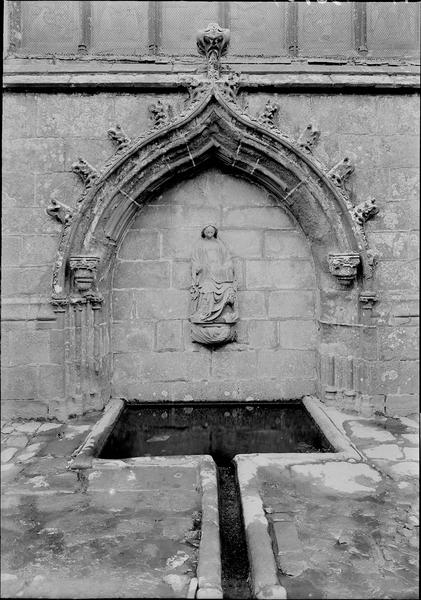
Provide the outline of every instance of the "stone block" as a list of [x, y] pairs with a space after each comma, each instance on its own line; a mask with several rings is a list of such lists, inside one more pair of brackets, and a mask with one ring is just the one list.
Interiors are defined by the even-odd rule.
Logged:
[[34, 198], [35, 176], [34, 174], [25, 170], [23, 171], [11, 170], [13, 171], [7, 171], [3, 167], [2, 178], [2, 202], [3, 208], [10, 207], [34, 206]]
[[414, 290], [418, 289], [419, 281], [419, 265], [418, 261], [405, 262], [403, 261], [381, 261], [376, 268], [376, 281], [379, 289], [394, 290]]
[[4, 116], [3, 123], [3, 139], [29, 138], [36, 137], [36, 133], [37, 113], [38, 105], [36, 97], [32, 94], [8, 93], [3, 96], [3, 112]]
[[420, 413], [419, 395], [417, 392], [413, 394], [388, 394], [386, 397], [386, 411], [389, 416], [407, 416]]
[[416, 232], [410, 232], [408, 236], [408, 259], [411, 260], [415, 259], [419, 259], [420, 243], [420, 236], [418, 231]]
[[298, 551], [302, 550], [302, 545], [298, 537], [297, 529], [293, 521], [277, 521], [273, 523], [273, 529], [277, 545], [278, 555], [281, 554]]
[[277, 326], [277, 321], [250, 321], [248, 329], [248, 339], [251, 347], [258, 348], [272, 348], [276, 347], [278, 343]]
[[138, 319], [129, 319], [128, 316], [122, 323], [114, 323], [112, 327], [112, 349], [116, 352], [137, 352], [141, 350], [152, 350], [154, 346], [155, 334], [155, 322]]
[[143, 206], [141, 211], [137, 215], [131, 226], [132, 230], [153, 230], [172, 229], [177, 225], [178, 229], [181, 226], [187, 227], [190, 225], [183, 222], [183, 206], [178, 198], [175, 198], [172, 203], [168, 203], [167, 195], [157, 197], [155, 202]]
[[17, 266], [21, 263], [22, 245], [22, 238], [19, 236], [3, 236], [2, 240], [1, 255], [1, 260], [2, 268], [9, 266]]
[[6, 339], [2, 341], [3, 358], [2, 362], [4, 366], [9, 367], [28, 364], [33, 364], [37, 365], [43, 363], [50, 363], [50, 337], [48, 331], [31, 331], [25, 329], [21, 331], [8, 332]]
[[294, 320], [278, 321], [279, 344], [281, 348], [300, 349], [311, 349], [316, 347], [317, 343], [317, 331], [316, 324], [312, 321]]
[[[107, 159], [114, 154], [114, 149], [111, 142], [107, 137], [105, 129], [100, 139], [88, 139], [83, 137], [77, 138], [67, 138], [65, 141], [65, 152], [66, 150], [65, 170], [70, 171], [73, 164], [80, 156], [89, 163], [96, 169], [100, 169]], [[82, 191], [83, 187], [81, 179], [75, 174], [73, 174], [74, 180], [74, 194]]]
[[419, 362], [415, 360], [400, 361], [392, 360], [390, 361], [371, 363], [372, 375], [372, 386], [371, 393], [376, 394], [417, 394], [419, 391]]
[[102, 140], [106, 134], [107, 129], [115, 125], [114, 104], [114, 96], [106, 94], [45, 94], [38, 103], [37, 137], [51, 137], [98, 138]]
[[171, 261], [171, 287], [178, 289], [183, 290], [189, 289], [191, 285], [191, 261]]
[[316, 360], [315, 352], [307, 350], [267, 349], [261, 349], [258, 354], [258, 361], [257, 368], [259, 377], [268, 377], [284, 379], [295, 378], [311, 379], [315, 378]]
[[175, 230], [170, 230], [162, 231], [162, 257], [165, 258], [182, 259], [189, 260], [191, 257], [192, 248], [195, 242], [199, 240], [200, 233], [193, 229], [177, 229]]
[[293, 231], [275, 230], [264, 232], [264, 256], [270, 258], [309, 258], [311, 254], [308, 245], [308, 243], [304, 236], [298, 232]]
[[273, 260], [257, 261], [248, 260], [246, 263], [246, 279], [247, 289], [261, 289], [259, 288], [272, 289], [311, 288], [315, 287], [315, 282], [314, 273], [312, 265], [309, 261], [302, 260], [298, 261], [288, 260]]
[[213, 224], [219, 228], [221, 223], [221, 219], [220, 216], [221, 212], [219, 207], [210, 206], [204, 207], [193, 207], [188, 204], [190, 204], [189, 199], [186, 199], [186, 205], [183, 207], [182, 216], [183, 221], [176, 226], [185, 226], [197, 228], [196, 233], [197, 237], [199, 237], [203, 227], [209, 224]]
[[118, 258], [122, 260], [152, 260], [160, 258], [159, 235], [158, 231], [147, 231], [129, 230], [120, 247], [118, 253]]
[[367, 234], [369, 245], [376, 253], [380, 259], [404, 259], [408, 257], [408, 233], [398, 232], [382, 232], [374, 231]]
[[390, 184], [388, 197], [390, 201], [401, 201], [405, 199], [409, 202], [414, 200], [419, 205], [419, 168], [392, 168], [390, 171]]
[[[16, 366], [12, 367], [4, 367], [2, 371], [1, 385], [2, 393], [1, 391], [2, 398], [6, 400], [11, 399], [17, 399], [21, 400], [26, 399], [34, 399], [37, 395], [37, 367], [33, 366]], [[6, 414], [3, 418], [8, 418]]]
[[212, 377], [224, 379], [234, 377], [234, 378], [247, 379], [255, 377], [257, 373], [256, 370], [256, 352], [251, 350], [236, 352], [221, 349], [213, 351], [212, 360]]
[[58, 234], [61, 228], [59, 223], [48, 215], [40, 208], [27, 207], [23, 210], [20, 208], [5, 208], [2, 215], [3, 234], [26, 234], [33, 235], [38, 233], [43, 234]]
[[11, 400], [7, 400], [3, 395], [2, 406], [2, 416], [6, 419], [26, 419], [37, 418], [44, 419], [48, 417], [48, 404], [40, 400], [35, 400], [28, 398], [21, 397]]
[[145, 131], [150, 127], [150, 123], [148, 111], [148, 106], [152, 103], [156, 102], [156, 98], [154, 94], [140, 94], [142, 95], [118, 93], [114, 95], [113, 99], [115, 104], [115, 116], [116, 122], [120, 123], [127, 134], [134, 137]]
[[34, 236], [31, 235], [22, 237], [22, 246], [21, 263], [26, 266], [39, 265], [52, 265], [55, 259], [59, 241], [58, 237], [55, 235], [40, 235]]
[[44, 398], [49, 398], [64, 397], [64, 365], [41, 365], [39, 368], [38, 384], [37, 389], [37, 397]]
[[77, 179], [74, 173], [70, 172], [39, 173], [36, 177], [35, 186], [35, 200], [37, 205], [45, 208], [50, 204], [52, 200], [63, 202], [68, 206], [75, 208], [77, 203], [77, 183]]
[[113, 319], [119, 321], [129, 319], [133, 319], [137, 318], [136, 306], [136, 302], [134, 298], [133, 291], [129, 290], [119, 291], [113, 290], [112, 297], [112, 309]]
[[314, 293], [310, 291], [278, 291], [269, 293], [269, 299], [268, 312], [270, 318], [281, 318], [283, 319], [299, 317], [305, 317], [310, 318], [314, 316], [315, 304]]
[[266, 206], [261, 208], [241, 208], [229, 209], [223, 212], [223, 219], [222, 223], [224, 228], [242, 228], [255, 229], [259, 228], [268, 229], [293, 229], [294, 225], [290, 217], [281, 207], [270, 206]]
[[159, 321], [157, 324], [157, 341], [156, 346], [158, 351], [167, 350], [181, 350], [183, 345], [182, 326], [182, 320], [168, 320], [166, 321]]
[[136, 303], [135, 308], [135, 315], [139, 318], [150, 320], [151, 319], [161, 320], [168, 319], [187, 319], [190, 300], [190, 296], [189, 291], [169, 289], [164, 292], [156, 290], [152, 290], [134, 291], [134, 299]]
[[208, 378], [210, 370], [210, 355], [199, 353], [165, 352], [160, 353], [138, 352], [139, 353], [119, 354], [115, 354], [114, 359], [114, 384], [118, 390], [121, 382], [131, 384], [155, 382], [199, 380]]
[[357, 107], [353, 110], [343, 110], [337, 111], [337, 131], [341, 134], [350, 134], [361, 135], [374, 134], [377, 132], [379, 120], [377, 117], [377, 104], [380, 100], [373, 96], [365, 95], [361, 97], [357, 110]]
[[170, 266], [168, 261], [119, 261], [116, 266], [113, 283], [114, 289], [145, 288], [165, 288], [169, 287], [170, 279]]
[[262, 256], [262, 233], [258, 231], [240, 231], [224, 230], [221, 234], [220, 238], [228, 247], [233, 255], [243, 257], [255, 258]]
[[396, 359], [400, 360], [411, 359], [415, 359], [419, 358], [419, 327], [402, 327], [396, 326], [392, 327], [379, 328], [378, 332], [379, 350], [379, 356], [380, 360], [387, 360]]
[[25, 139], [16, 139], [6, 140], [3, 147], [4, 155], [4, 163], [3, 167], [5, 171], [28, 171], [34, 173], [56, 172], [65, 170], [65, 165], [66, 147], [63, 139], [45, 138], [29, 138]]
[[241, 319], [253, 318], [257, 319], [266, 317], [266, 308], [265, 293], [258, 291], [241, 291], [238, 293], [239, 311]]
[[51, 269], [47, 266], [45, 267], [19, 268], [7, 268], [3, 269], [2, 278], [2, 291], [3, 297], [11, 296], [19, 294], [23, 294], [27, 295], [32, 294], [44, 294], [45, 290], [49, 290], [51, 283]]

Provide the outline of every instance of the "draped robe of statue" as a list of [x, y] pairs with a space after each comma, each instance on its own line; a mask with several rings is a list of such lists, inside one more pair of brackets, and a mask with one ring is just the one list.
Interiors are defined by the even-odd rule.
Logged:
[[[209, 238], [201, 238], [194, 247], [192, 253], [192, 308], [190, 318], [195, 332], [194, 339], [203, 343], [219, 343], [232, 340], [234, 335], [231, 326], [238, 320], [237, 301], [237, 284], [234, 271], [234, 265], [230, 253], [224, 243], [215, 237]], [[210, 325], [217, 326], [212, 330]], [[203, 326], [200, 331], [199, 325]]]

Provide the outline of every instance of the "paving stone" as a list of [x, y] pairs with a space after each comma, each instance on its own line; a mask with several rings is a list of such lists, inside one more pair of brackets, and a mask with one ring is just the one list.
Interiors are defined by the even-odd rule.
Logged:
[[63, 424], [59, 423], [45, 423], [40, 426], [38, 430], [38, 434], [54, 430], [64, 426]]
[[31, 421], [30, 421], [26, 423], [18, 423], [15, 425], [15, 429], [20, 432], [31, 434], [33, 434], [38, 430], [41, 425], [39, 422]]
[[11, 460], [17, 451], [19, 449], [12, 447], [10, 447], [5, 450], [1, 450], [1, 462], [2, 464], [6, 463]]
[[402, 476], [412, 476], [419, 477], [419, 462], [401, 462], [390, 467], [390, 471], [393, 475]]
[[377, 485], [381, 480], [381, 476], [372, 468], [365, 464], [352, 464], [341, 462], [334, 463], [299, 465], [292, 465], [291, 470], [292, 474], [302, 475], [308, 478], [311, 483], [313, 478], [318, 482], [317, 485], [321, 484], [334, 490], [346, 493], [371, 493], [375, 491]]
[[382, 442], [395, 441], [395, 437], [389, 432], [381, 429], [375, 428], [360, 422], [350, 421], [348, 423], [353, 435], [358, 438], [367, 439], [372, 439], [376, 442]]
[[365, 455], [369, 458], [391, 459], [392, 460], [402, 459], [403, 455], [401, 450], [398, 445], [386, 444], [380, 444], [376, 447], [372, 448], [365, 448], [364, 451]]
[[17, 448], [23, 448], [27, 445], [28, 441], [27, 437], [23, 435], [10, 435], [8, 439], [8, 445], [13, 446]]
[[417, 460], [419, 460], [419, 449], [417, 448], [404, 448], [403, 451], [405, 455], [406, 460], [412, 461]]

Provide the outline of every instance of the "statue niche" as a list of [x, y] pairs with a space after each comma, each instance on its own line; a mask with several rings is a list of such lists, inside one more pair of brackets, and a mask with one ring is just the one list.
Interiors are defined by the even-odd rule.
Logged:
[[235, 340], [236, 335], [235, 324], [238, 320], [237, 293], [237, 284], [232, 257], [227, 247], [218, 237], [218, 229], [212, 225], [207, 225], [202, 230], [200, 239], [193, 248], [192, 257], [191, 311], [190, 316], [192, 341], [207, 345], [212, 345], [226, 343]]

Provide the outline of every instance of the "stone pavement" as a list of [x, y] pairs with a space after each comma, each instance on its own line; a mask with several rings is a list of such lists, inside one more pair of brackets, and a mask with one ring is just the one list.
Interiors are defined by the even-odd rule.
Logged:
[[174, 467], [105, 467], [106, 471], [91, 470], [85, 480], [65, 468], [70, 455], [80, 444], [99, 415], [81, 418], [66, 425], [33, 421], [2, 423], [2, 556], [1, 597], [45, 598], [128, 597], [186, 597], [195, 578], [199, 540], [197, 528], [200, 523], [201, 498], [198, 489], [198, 475], [196, 466]]
[[[197, 564], [197, 522], [201, 505], [194, 471], [176, 469], [165, 472], [162, 480], [153, 475], [136, 488], [136, 472], [90, 474], [90, 482], [65, 469], [70, 455], [80, 444], [99, 415], [93, 414], [64, 424], [33, 421], [5, 422], [1, 423], [2, 517], [2, 597], [82, 598], [87, 597], [188, 597]], [[298, 462], [287, 469], [261, 465], [258, 470], [260, 488], [277, 555], [281, 583], [287, 590], [288, 598], [416, 598], [418, 589], [418, 456], [419, 424], [413, 419], [354, 416], [327, 406], [327, 413], [365, 458], [360, 464], [354, 460], [312, 463]]]

